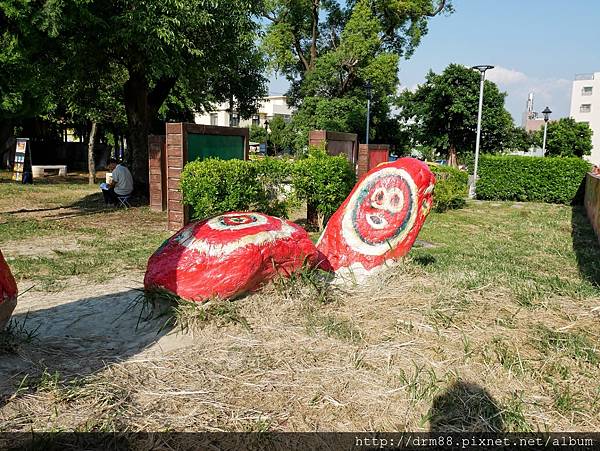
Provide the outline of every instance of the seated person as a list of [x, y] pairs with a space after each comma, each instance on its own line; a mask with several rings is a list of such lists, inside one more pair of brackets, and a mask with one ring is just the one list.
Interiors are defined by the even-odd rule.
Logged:
[[118, 197], [129, 196], [133, 190], [133, 178], [128, 168], [121, 164], [116, 159], [110, 158], [108, 166], [108, 170], [112, 172], [112, 180], [110, 184], [102, 183], [101, 187], [106, 205], [118, 205]]

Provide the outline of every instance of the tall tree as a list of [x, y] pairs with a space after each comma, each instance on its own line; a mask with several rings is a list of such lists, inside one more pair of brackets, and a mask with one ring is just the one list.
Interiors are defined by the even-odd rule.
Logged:
[[48, 89], [47, 68], [51, 66], [52, 62], [48, 55], [47, 48], [48, 44], [44, 38], [43, 34], [37, 33], [31, 23], [30, 18], [35, 6], [28, 2], [2, 2], [0, 4], [0, 158], [3, 162], [2, 156], [8, 149], [4, 147], [8, 140], [13, 134], [14, 128], [22, 119], [45, 114], [53, 108], [53, 101], [51, 93]]
[[291, 104], [298, 107], [298, 114], [294, 121], [299, 133], [306, 133], [309, 128], [326, 128], [331, 130], [364, 132], [366, 120], [366, 82], [370, 81], [373, 86], [372, 119], [372, 138], [387, 139], [395, 124], [388, 121], [391, 104], [390, 99], [396, 92], [399, 58], [410, 56], [427, 30], [428, 18], [452, 10], [449, 0], [352, 0], [345, 2], [333, 0], [266, 0], [264, 14], [268, 22], [263, 45], [270, 58], [272, 69], [285, 74], [291, 85], [288, 95]]
[[[475, 147], [480, 81], [479, 73], [462, 65], [450, 64], [440, 75], [430, 71], [424, 84], [420, 85], [415, 92], [405, 91], [400, 95], [399, 104], [401, 111], [399, 117], [404, 127], [412, 133], [416, 143], [432, 146], [439, 152], [447, 156], [450, 164], [457, 165], [458, 154], [472, 153]], [[512, 118], [504, 106], [506, 93], [500, 92], [496, 84], [486, 80], [484, 86], [484, 96], [482, 120], [481, 148], [482, 152], [498, 152], [510, 147], [514, 128]]]
[[[590, 155], [592, 148], [592, 131], [588, 124], [583, 122], [577, 122], [572, 118], [562, 118], [557, 121], [553, 121], [549, 122], [547, 127], [546, 156], [573, 157], [582, 157], [586, 155]], [[543, 140], [543, 128], [535, 132], [535, 143], [542, 148]]]
[[[61, 49], [60, 56], [70, 54], [69, 59], [77, 66], [101, 67], [124, 72], [126, 76], [121, 87], [121, 95], [128, 123], [127, 138], [134, 178], [139, 184], [147, 184], [148, 177], [147, 162], [147, 137], [152, 121], [159, 117], [160, 110], [176, 86], [198, 110], [211, 103], [236, 99], [236, 109], [247, 116], [254, 110], [257, 100], [265, 93], [264, 63], [255, 45], [257, 28], [252, 2], [248, 0], [150, 0], [142, 2], [135, 0], [67, 0], [58, 2], [53, 0], [31, 0], [36, 5], [31, 10], [30, 24], [45, 32], [49, 40], [61, 45], [69, 45], [68, 51]], [[21, 9], [22, 0], [5, 0], [14, 9]]]

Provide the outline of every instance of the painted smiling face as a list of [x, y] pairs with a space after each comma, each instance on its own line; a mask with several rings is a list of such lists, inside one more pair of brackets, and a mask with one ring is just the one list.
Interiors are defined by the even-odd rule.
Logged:
[[402, 169], [390, 167], [364, 180], [360, 187], [351, 197], [346, 208], [346, 213], [342, 221], [342, 232], [347, 242], [355, 251], [369, 255], [380, 255], [388, 251], [404, 238], [414, 222], [416, 210], [416, 199], [417, 189], [411, 177]]
[[318, 248], [328, 259], [335, 271], [344, 270], [368, 272], [408, 253], [431, 207], [435, 178], [425, 163], [411, 158], [404, 158], [392, 163], [388, 163], [371, 170], [355, 187], [346, 200], [330, 220], [318, 243]]

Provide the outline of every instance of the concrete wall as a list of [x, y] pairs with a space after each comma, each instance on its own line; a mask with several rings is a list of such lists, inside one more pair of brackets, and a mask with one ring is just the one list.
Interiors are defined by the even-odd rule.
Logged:
[[389, 155], [389, 145], [385, 144], [360, 144], [358, 156], [357, 177], [359, 178], [375, 167], [379, 164], [388, 161]]
[[334, 132], [323, 130], [312, 130], [309, 134], [309, 146], [318, 146], [325, 142], [327, 153], [331, 155], [338, 155], [343, 154], [352, 164], [356, 168], [358, 157], [358, 139], [357, 134], [351, 133]]
[[600, 175], [592, 175], [590, 172], [586, 177], [586, 181], [585, 198], [584, 202], [588, 217], [600, 241]]

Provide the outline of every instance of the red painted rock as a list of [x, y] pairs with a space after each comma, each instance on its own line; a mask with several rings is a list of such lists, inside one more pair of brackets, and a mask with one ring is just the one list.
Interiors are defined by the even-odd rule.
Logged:
[[4, 329], [10, 318], [17, 302], [17, 285], [8, 265], [4, 259], [1, 250], [0, 253], [0, 331]]
[[149, 290], [157, 288], [164, 289], [186, 299], [201, 302], [214, 297], [231, 298], [256, 289], [279, 274], [288, 275], [299, 269], [305, 264], [315, 267], [321, 264], [322, 258], [306, 232], [298, 226], [288, 221], [259, 213], [231, 212], [206, 220], [190, 223], [179, 231], [154, 253], [149, 260], [144, 282], [145, 288]]
[[380, 165], [368, 172], [357, 184], [344, 202], [331, 218], [317, 244], [317, 248], [326, 257], [338, 276], [354, 276], [359, 280], [401, 257], [409, 252], [432, 206], [432, 194], [436, 178], [426, 164], [413, 158], [401, 158], [396, 161]]

